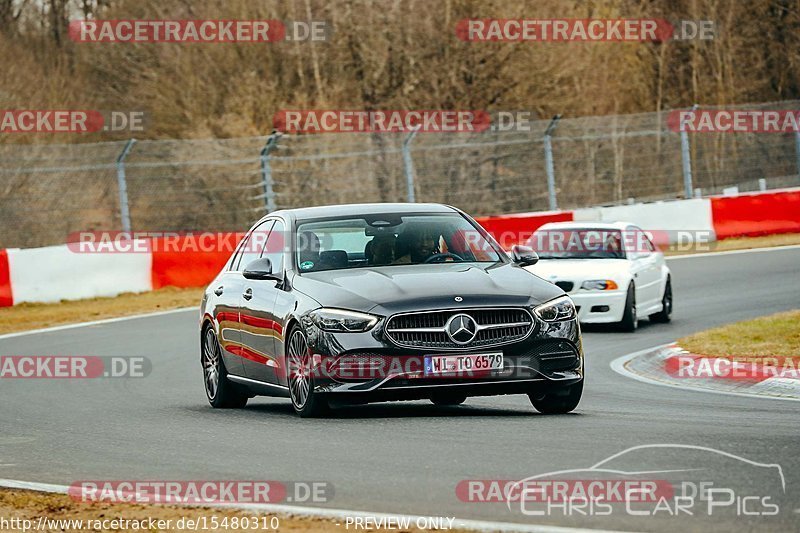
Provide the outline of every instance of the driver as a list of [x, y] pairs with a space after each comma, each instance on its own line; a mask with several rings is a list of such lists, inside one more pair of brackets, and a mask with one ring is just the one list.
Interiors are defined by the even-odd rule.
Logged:
[[397, 251], [396, 258], [391, 264], [422, 263], [432, 256], [438, 253], [436, 241], [432, 231], [428, 228], [419, 226], [413, 226], [408, 228], [397, 237]]
[[611, 253], [615, 256], [618, 256], [621, 251], [622, 247], [621, 239], [619, 234], [615, 233], [611, 233], [607, 239], [605, 245], [605, 251]]

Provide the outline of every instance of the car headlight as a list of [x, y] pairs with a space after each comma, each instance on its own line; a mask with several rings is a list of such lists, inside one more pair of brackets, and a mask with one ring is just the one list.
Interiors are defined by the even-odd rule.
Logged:
[[592, 280], [584, 281], [581, 286], [581, 289], [592, 290], [614, 290], [618, 289], [618, 284], [612, 280], [607, 279], [603, 280]]
[[540, 305], [534, 308], [534, 314], [545, 322], [558, 322], [572, 319], [576, 317], [575, 307], [571, 299], [567, 296], [562, 296], [549, 302]]
[[365, 332], [372, 328], [378, 322], [379, 317], [373, 315], [347, 310], [328, 308], [322, 308], [311, 312], [309, 315], [315, 324], [324, 331], [333, 332]]

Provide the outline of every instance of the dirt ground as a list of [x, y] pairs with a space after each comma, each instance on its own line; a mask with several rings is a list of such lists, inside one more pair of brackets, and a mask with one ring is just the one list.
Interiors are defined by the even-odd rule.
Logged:
[[10, 307], [0, 308], [0, 334], [42, 328], [71, 323], [89, 321], [188, 307], [199, 307], [203, 292], [203, 288], [187, 288], [183, 289], [169, 287], [145, 293], [127, 293], [114, 297], [64, 301], [57, 303], [24, 303]]
[[[0, 530], [29, 533], [29, 531], [58, 533], [62, 532], [151, 531], [219, 531], [223, 532], [244, 531], [340, 532], [355, 531], [372, 531], [376, 528], [356, 528], [352, 523], [348, 525], [344, 519], [331, 519], [256, 513], [241, 510], [168, 505], [148, 505], [113, 503], [87, 503], [77, 502], [65, 494], [56, 494], [14, 489], [0, 489]], [[423, 531], [414, 527], [407, 529], [387, 529], [393, 531]], [[451, 529], [447, 531], [456, 532], [467, 530]]]

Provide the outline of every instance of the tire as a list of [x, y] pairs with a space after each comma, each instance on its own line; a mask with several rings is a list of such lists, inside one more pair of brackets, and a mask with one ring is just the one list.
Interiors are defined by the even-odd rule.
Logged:
[[533, 406], [536, 410], [543, 414], [565, 414], [574, 410], [578, 405], [582, 396], [583, 380], [579, 382], [547, 392], [543, 397], [538, 397], [533, 393], [528, 395]]
[[249, 398], [236, 384], [228, 380], [228, 374], [221, 355], [221, 348], [213, 327], [207, 326], [204, 332], [203, 338], [201, 362], [203, 367], [204, 377], [204, 386], [209, 404], [215, 408], [241, 408], [245, 406]]
[[440, 406], [456, 406], [461, 404], [466, 401], [466, 396], [457, 395], [459, 396], [443, 396], [431, 398], [431, 402], [435, 405]]
[[649, 319], [653, 322], [664, 323], [670, 322], [673, 308], [673, 300], [670, 277], [668, 277], [662, 299], [662, 311], [649, 315]]
[[625, 332], [632, 332], [636, 330], [638, 326], [638, 318], [636, 310], [635, 290], [635, 286], [633, 282], [631, 282], [628, 289], [623, 317], [621, 321], [617, 323], [619, 330]]
[[303, 418], [321, 417], [329, 412], [329, 405], [325, 395], [314, 391], [314, 377], [311, 368], [311, 356], [306, 337], [302, 330], [294, 326], [287, 337], [289, 341], [286, 345], [286, 357], [288, 369], [288, 382], [291, 402], [296, 414]]

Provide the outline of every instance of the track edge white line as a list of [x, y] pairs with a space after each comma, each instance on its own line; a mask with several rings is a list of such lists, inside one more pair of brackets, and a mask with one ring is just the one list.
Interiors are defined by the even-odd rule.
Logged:
[[733, 255], [751, 253], [758, 253], [789, 250], [800, 248], [800, 245], [785, 245], [783, 246], [763, 247], [734, 250], [691, 253], [676, 255], [671, 255], [665, 256], [665, 260], [671, 261], [674, 260], [696, 258]]
[[66, 324], [44, 328], [35, 329], [9, 333], [4, 334], [0, 334], [0, 340], [29, 335], [47, 333], [92, 326], [114, 323], [129, 320], [140, 319], [191, 311], [199, 311], [199, 303], [196, 307], [184, 307], [167, 310], [136, 314], [117, 317], [113, 317], [91, 321]]

